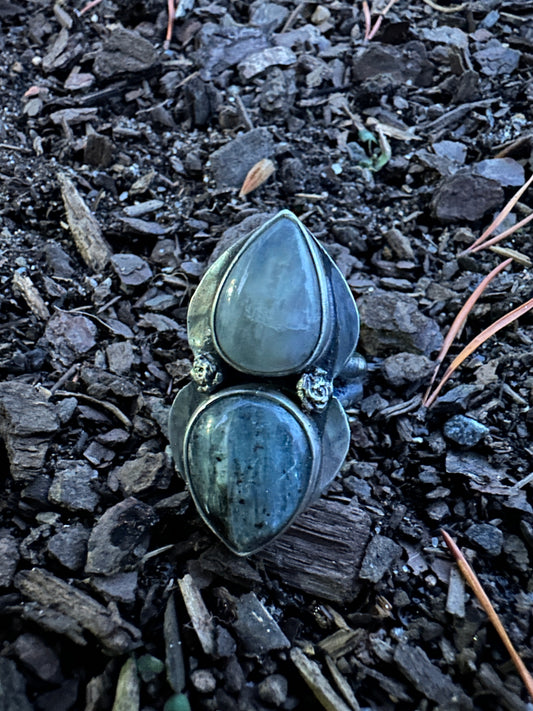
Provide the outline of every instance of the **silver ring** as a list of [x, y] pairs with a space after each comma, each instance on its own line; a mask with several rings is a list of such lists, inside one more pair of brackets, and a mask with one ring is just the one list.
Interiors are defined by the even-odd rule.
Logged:
[[170, 444], [178, 471], [183, 475], [199, 513], [211, 530], [237, 555], [250, 555], [280, 535], [310, 502], [317, 498], [338, 472], [348, 452], [350, 433], [344, 407], [360, 393], [365, 361], [354, 353], [359, 333], [359, 316], [349, 288], [334, 262], [307, 229], [290, 211], [283, 210], [253, 233], [228, 249], [206, 272], [190, 302], [187, 321], [189, 342], [194, 355], [192, 382], [177, 394], [169, 416]]

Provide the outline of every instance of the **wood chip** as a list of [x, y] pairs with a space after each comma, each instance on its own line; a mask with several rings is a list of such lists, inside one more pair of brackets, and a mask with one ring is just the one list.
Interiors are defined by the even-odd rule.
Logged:
[[363, 635], [361, 630], [345, 629], [340, 629], [330, 635], [321, 641], [318, 646], [328, 655], [335, 659], [345, 655], [352, 651], [358, 644]]
[[266, 565], [268, 569], [280, 577], [288, 585], [325, 599], [337, 602], [345, 602], [353, 598], [358, 585], [358, 572], [370, 535], [371, 520], [369, 514], [361, 508], [356, 500], [321, 498], [317, 503], [300, 515], [287, 532], [254, 558]]
[[13, 288], [20, 293], [26, 302], [32, 313], [40, 319], [46, 322], [50, 317], [50, 313], [43, 299], [24, 268], [18, 268], [13, 275]]
[[360, 706], [354, 694], [350, 685], [347, 680], [340, 671], [336, 664], [331, 657], [326, 656], [326, 664], [331, 675], [338, 687], [342, 695], [350, 707], [354, 711], [360, 711]]
[[138, 711], [140, 704], [140, 690], [136, 662], [134, 658], [129, 658], [122, 667], [118, 679], [115, 698], [112, 711]]
[[95, 271], [101, 271], [107, 264], [112, 254], [111, 249], [104, 238], [100, 227], [96, 219], [89, 209], [69, 177], [63, 173], [58, 173], [58, 179], [60, 186], [68, 223], [77, 248], [86, 264]]
[[297, 668], [302, 677], [320, 703], [326, 711], [351, 711], [349, 708], [335, 691], [322, 672], [318, 664], [307, 657], [300, 648], [294, 647], [290, 652], [291, 659]]
[[123, 654], [137, 648], [141, 643], [141, 634], [139, 630], [122, 619], [114, 606], [105, 607], [73, 585], [62, 580], [42, 569], [36, 568], [30, 570], [22, 571], [15, 576], [15, 587], [31, 601], [23, 606], [23, 616], [73, 640], [78, 645], [87, 645], [83, 632], [88, 632], [98, 639], [109, 654]]
[[465, 585], [463, 577], [457, 568], [454, 565], [450, 570], [449, 584], [446, 605], [446, 611], [455, 616], [461, 618], [465, 618]]
[[189, 615], [202, 647], [205, 654], [210, 655], [214, 655], [215, 651], [215, 630], [213, 620], [211, 615], [207, 609], [203, 600], [199, 589], [196, 583], [190, 574], [186, 574], [183, 578], [178, 581], [181, 592]]
[[166, 606], [164, 618], [164, 629], [165, 647], [166, 653], [165, 658], [167, 678], [169, 684], [173, 691], [180, 693], [184, 691], [186, 683], [185, 669], [181, 642], [175, 604], [175, 596], [173, 593], [169, 598]]

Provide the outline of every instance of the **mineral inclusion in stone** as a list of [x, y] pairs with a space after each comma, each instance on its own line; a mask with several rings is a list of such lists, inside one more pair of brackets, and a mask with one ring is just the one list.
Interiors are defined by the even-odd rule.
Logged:
[[237, 553], [244, 554], [254, 551], [276, 536], [292, 519], [297, 512], [308, 488], [313, 465], [313, 455], [311, 441], [301, 422], [285, 407], [282, 401], [263, 392], [251, 391], [245, 394], [241, 392], [215, 398], [193, 418], [185, 443], [186, 469], [195, 475], [189, 478], [189, 484], [196, 503], [216, 533]]
[[282, 216], [256, 236], [239, 254], [222, 283], [214, 311], [214, 329], [217, 347], [222, 357], [240, 371], [261, 375], [281, 375], [300, 372], [312, 356], [320, 340], [323, 319], [321, 286], [309, 236], [290, 217]]

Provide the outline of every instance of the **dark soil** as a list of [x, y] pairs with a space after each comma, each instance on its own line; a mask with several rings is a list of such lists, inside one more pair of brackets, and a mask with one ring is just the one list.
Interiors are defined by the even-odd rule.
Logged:
[[[1, 93], [0, 136], [0, 452], [4, 493], [0, 503], [0, 710], [209, 709], [528, 709], [526, 692], [502, 644], [455, 568], [439, 533], [445, 527], [468, 556], [526, 665], [532, 666], [533, 550], [532, 466], [533, 318], [529, 313], [471, 355], [429, 411], [420, 406], [436, 354], [454, 317], [480, 280], [504, 258], [491, 250], [462, 255], [532, 171], [533, 15], [530, 0], [430, 4], [397, 0], [373, 40], [365, 42], [362, 3], [182, 2], [169, 49], [163, 50], [167, 16], [165, 0], [106, 0], [80, 17], [82, 1], [0, 0]], [[362, 401], [349, 412], [353, 438], [348, 460], [327, 495], [270, 552], [240, 560], [224, 550], [200, 519], [170, 460], [166, 427], [168, 409], [192, 367], [185, 326], [188, 302], [217, 245], [246, 232], [283, 207], [292, 210], [329, 250], [348, 280], [362, 313], [360, 352], [370, 364]], [[520, 255], [484, 292], [451, 355], [496, 319], [532, 297], [531, 226], [500, 244]], [[275, 163], [275, 174], [245, 198], [237, 194], [251, 166], [267, 157]], [[505, 225], [531, 214], [526, 192]], [[320, 701], [303, 679], [314, 677]], [[316, 552], [305, 565], [302, 550]]]

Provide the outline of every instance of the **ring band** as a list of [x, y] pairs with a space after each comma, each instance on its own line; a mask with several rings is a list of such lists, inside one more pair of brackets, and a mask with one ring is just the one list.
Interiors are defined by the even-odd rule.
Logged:
[[250, 555], [281, 534], [301, 511], [327, 487], [341, 467], [349, 447], [350, 431], [343, 407], [360, 387], [365, 362], [354, 353], [359, 333], [359, 318], [351, 292], [338, 268], [305, 226], [290, 212], [285, 209], [254, 232], [228, 249], [207, 271], [192, 298], [187, 316], [188, 338], [194, 357], [191, 382], [177, 394], [169, 416], [170, 445], [178, 471], [183, 474], [201, 518], [236, 555]]

